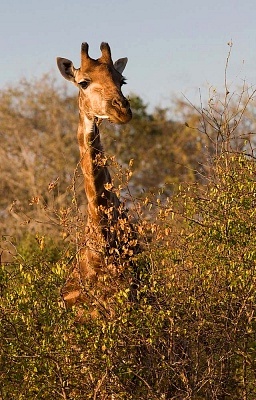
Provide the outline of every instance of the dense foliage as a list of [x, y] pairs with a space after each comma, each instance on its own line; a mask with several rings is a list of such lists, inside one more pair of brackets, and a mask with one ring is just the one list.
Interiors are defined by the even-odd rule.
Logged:
[[[168, 110], [156, 110], [150, 115], [141, 99], [133, 96], [134, 120], [124, 128], [105, 127], [104, 141], [110, 164], [116, 168], [115, 182], [120, 184], [120, 190], [129, 182], [126, 196], [132, 192], [137, 198], [129, 202], [136, 212], [138, 229], [145, 250], [136, 259], [140, 283], [136, 301], [131, 302], [129, 281], [121, 283], [113, 295], [113, 311], [100, 313], [96, 319], [86, 317], [95, 299], [90, 299], [78, 308], [67, 308], [62, 300], [61, 291], [75, 257], [75, 237], [83, 227], [83, 195], [80, 191], [80, 172], [77, 165], [75, 100], [63, 90], [44, 80], [30, 84], [22, 81], [18, 92], [11, 89], [2, 92], [0, 102], [3, 175], [1, 193], [2, 230], [0, 284], [0, 356], [0, 399], [46, 399], [153, 400], [189, 399], [194, 400], [254, 400], [256, 396], [256, 339], [255, 335], [256, 233], [255, 223], [256, 169], [253, 148], [253, 122], [250, 118], [251, 94], [243, 104], [243, 96], [225, 94], [223, 102], [212, 98], [207, 108], [198, 110], [181, 102], [176, 103], [180, 113], [179, 121], [169, 121]], [[130, 158], [134, 159], [134, 178], [131, 172]], [[6, 263], [8, 252], [13, 255]]]

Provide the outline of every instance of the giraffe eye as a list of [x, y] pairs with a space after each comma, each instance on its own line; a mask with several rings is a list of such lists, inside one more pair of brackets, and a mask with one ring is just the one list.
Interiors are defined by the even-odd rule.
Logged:
[[90, 82], [89, 80], [86, 80], [79, 82], [79, 86], [83, 89], [85, 89], [89, 86]]
[[123, 78], [121, 81], [121, 86], [125, 84], [127, 84], [126, 79], [127, 78]]

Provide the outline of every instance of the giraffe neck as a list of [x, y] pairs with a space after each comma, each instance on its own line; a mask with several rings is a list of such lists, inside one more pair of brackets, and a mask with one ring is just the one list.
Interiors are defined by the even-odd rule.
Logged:
[[[83, 299], [88, 289], [81, 291], [81, 283], [89, 285], [91, 294], [98, 288], [107, 272], [111, 282], [116, 279], [127, 264], [127, 260], [136, 273], [131, 284], [131, 292], [134, 299], [137, 286], [137, 275], [135, 264], [129, 261], [131, 256], [140, 253], [140, 247], [137, 239], [137, 235], [133, 227], [129, 222], [126, 212], [123, 208], [118, 198], [114, 192], [106, 189], [106, 184], [111, 184], [111, 177], [104, 159], [104, 154], [97, 122], [90, 120], [85, 115], [80, 115], [80, 120], [78, 128], [78, 140], [81, 160], [80, 162], [84, 177], [84, 185], [88, 203], [88, 213], [86, 234], [84, 238], [78, 253], [78, 262], [73, 274], [63, 290], [64, 294], [64, 299], [72, 305], [79, 299]], [[102, 298], [104, 301], [112, 295], [113, 285], [105, 285], [101, 288]]]
[[80, 121], [78, 129], [78, 139], [81, 161], [81, 166], [84, 177], [84, 185], [88, 203], [88, 221], [92, 224], [106, 225], [107, 210], [114, 209], [110, 219], [115, 219], [115, 213], [120, 205], [120, 202], [115, 193], [108, 189], [108, 184], [111, 184], [111, 177], [106, 162], [103, 149], [101, 142], [99, 129], [97, 124], [97, 120], [90, 120], [84, 115], [80, 115]]

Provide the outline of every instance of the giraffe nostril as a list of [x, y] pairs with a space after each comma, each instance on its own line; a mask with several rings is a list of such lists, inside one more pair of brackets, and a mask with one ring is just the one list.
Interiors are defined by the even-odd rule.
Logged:
[[112, 105], [117, 108], [121, 108], [122, 107], [122, 103], [120, 99], [116, 98], [115, 97], [112, 101]]
[[114, 98], [112, 101], [112, 105], [117, 108], [127, 108], [129, 105], [129, 103], [127, 99], [125, 98]]

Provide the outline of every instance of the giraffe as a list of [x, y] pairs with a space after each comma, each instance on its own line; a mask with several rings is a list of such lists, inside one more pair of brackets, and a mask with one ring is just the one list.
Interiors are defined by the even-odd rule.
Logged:
[[[127, 63], [128, 58], [120, 58], [113, 64], [110, 47], [107, 43], [103, 42], [100, 47], [101, 51], [101, 57], [93, 60], [88, 53], [89, 47], [87, 43], [81, 43], [81, 66], [77, 70], [71, 61], [65, 58], [58, 57], [56, 62], [63, 77], [77, 86], [79, 90], [78, 98], [79, 120], [77, 134], [80, 156], [80, 163], [84, 178], [84, 187], [87, 200], [87, 221], [85, 230], [84, 241], [80, 246], [77, 264], [72, 280], [76, 282], [72, 289], [67, 289], [63, 299], [73, 304], [87, 294], [97, 297], [97, 285], [101, 282], [105, 282], [105, 296], [103, 302], [111, 293], [111, 282], [107, 283], [106, 276], [111, 276], [114, 281], [121, 272], [120, 255], [129, 262], [131, 255], [140, 253], [137, 236], [124, 208], [114, 189], [101, 142], [99, 127], [104, 118], [113, 123], [124, 124], [131, 120], [132, 114], [128, 100], [124, 96], [120, 88], [125, 84], [125, 79], [122, 74]], [[86, 285], [87, 289], [80, 289]]]

